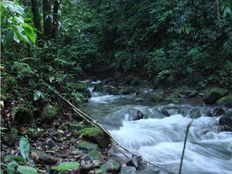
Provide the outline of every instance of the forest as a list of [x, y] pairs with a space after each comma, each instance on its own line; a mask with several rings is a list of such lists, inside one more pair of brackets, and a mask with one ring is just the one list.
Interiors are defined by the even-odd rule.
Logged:
[[1, 117], [1, 151], [0, 174], [68, 173], [93, 174], [107, 173], [112, 174], [203, 174], [207, 173], [220, 174], [230, 174], [232, 170], [231, 162], [232, 154], [232, 0], [93, 0], [2, 0], [0, 4], [1, 30], [1, 60], [0, 69], [1, 93], [0, 97]]

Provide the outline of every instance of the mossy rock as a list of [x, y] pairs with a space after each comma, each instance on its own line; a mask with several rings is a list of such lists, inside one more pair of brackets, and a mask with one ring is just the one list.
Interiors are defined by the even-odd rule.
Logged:
[[101, 154], [102, 153], [96, 150], [93, 150], [91, 151], [85, 156], [91, 159], [92, 160], [97, 160], [101, 161], [103, 159], [103, 155]]
[[155, 102], [159, 102], [163, 100], [163, 96], [161, 94], [157, 93], [152, 93], [152, 95], [151, 93], [149, 97], [150, 101], [157, 103]]
[[115, 172], [115, 173], [120, 171], [121, 167], [121, 163], [115, 160], [111, 159], [110, 159], [104, 163], [101, 167], [103, 169], [107, 172]]
[[89, 127], [91, 128], [86, 128], [81, 130], [80, 132], [79, 130], [79, 134], [83, 137], [83, 139], [96, 143], [102, 148], [107, 148], [109, 146], [110, 142], [109, 136], [99, 128], [95, 127]]
[[226, 89], [220, 88], [213, 88], [209, 90], [204, 98], [204, 102], [207, 104], [215, 104], [217, 100], [224, 96], [228, 94], [230, 92]]
[[58, 109], [52, 105], [51, 104], [47, 104], [43, 109], [41, 115], [41, 121], [44, 121], [49, 120], [49, 121], [54, 119], [58, 117]]
[[77, 145], [77, 147], [81, 150], [83, 150], [89, 152], [93, 150], [99, 150], [99, 146], [96, 144], [86, 141], [80, 141]]
[[130, 87], [124, 87], [120, 90], [120, 94], [127, 95], [132, 94], [137, 92], [136, 88]]
[[217, 104], [229, 107], [232, 107], [232, 95], [227, 95], [229, 96], [225, 96], [221, 98], [217, 101]]

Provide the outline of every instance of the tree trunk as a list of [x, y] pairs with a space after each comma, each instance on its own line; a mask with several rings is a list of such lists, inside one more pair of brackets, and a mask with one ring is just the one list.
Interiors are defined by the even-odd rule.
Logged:
[[43, 12], [44, 28], [44, 35], [45, 39], [49, 39], [51, 38], [52, 30], [52, 19], [51, 8], [51, 4], [50, 0], [43, 0]]
[[41, 18], [39, 10], [39, 5], [37, 0], [31, 0], [31, 8], [33, 16], [33, 19], [34, 25], [36, 29], [36, 31], [38, 38], [40, 38], [42, 33]]
[[56, 38], [56, 37], [58, 33], [58, 29], [59, 23], [58, 22], [59, 18], [58, 13], [59, 8], [59, 4], [58, 0], [54, 0], [53, 9], [53, 23], [52, 34], [52, 38]]

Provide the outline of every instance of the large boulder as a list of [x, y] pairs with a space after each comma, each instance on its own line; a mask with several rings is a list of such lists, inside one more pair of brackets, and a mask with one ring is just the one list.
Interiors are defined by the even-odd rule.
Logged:
[[232, 111], [228, 112], [222, 116], [219, 120], [219, 124], [223, 126], [223, 130], [226, 131], [232, 131]]
[[232, 107], [232, 95], [227, 95], [229, 96], [225, 96], [221, 98], [217, 101], [217, 104], [222, 105], [228, 107]]
[[83, 139], [87, 140], [91, 142], [97, 143], [101, 148], [108, 148], [108, 147], [110, 143], [110, 138], [104, 131], [97, 127], [91, 127], [89, 128], [85, 128], [79, 131], [79, 133]]
[[226, 89], [220, 88], [212, 88], [214, 89], [210, 89], [207, 93], [204, 98], [204, 102], [207, 104], [215, 104], [217, 100], [224, 96], [228, 94], [230, 92]]

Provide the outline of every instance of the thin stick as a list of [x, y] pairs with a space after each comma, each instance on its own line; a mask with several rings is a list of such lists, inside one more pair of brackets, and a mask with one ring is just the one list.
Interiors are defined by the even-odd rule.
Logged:
[[183, 162], [185, 151], [187, 140], [188, 135], [189, 131], [189, 129], [193, 121], [193, 118], [192, 121], [187, 125], [185, 137], [184, 141], [184, 145], [182, 151], [181, 159], [179, 169], [179, 174], [183, 173], [182, 172], [182, 168]]
[[[71, 106], [74, 111], [75, 112], [82, 118], [92, 125], [95, 126], [99, 127], [102, 130], [109, 136], [112, 144], [115, 148], [119, 150], [122, 154], [128, 158], [129, 158], [128, 155], [127, 155], [117, 148], [119, 147], [128, 153], [135, 156], [139, 157], [139, 156], [131, 152], [130, 151], [119, 144], [117, 142], [111, 135], [109, 131], [104, 128], [103, 126], [96, 122], [96, 120], [95, 120], [91, 117], [83, 112], [75, 106], [69, 101], [61, 95], [53, 88], [45, 82], [44, 82], [47, 87], [63, 100], [68, 104]], [[148, 161], [143, 160], [145, 161], [144, 162], [156, 167], [157, 167], [161, 168], [159, 166], [152, 163]]]

